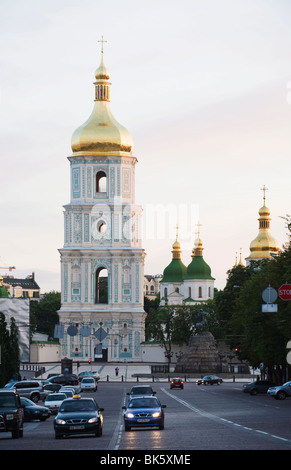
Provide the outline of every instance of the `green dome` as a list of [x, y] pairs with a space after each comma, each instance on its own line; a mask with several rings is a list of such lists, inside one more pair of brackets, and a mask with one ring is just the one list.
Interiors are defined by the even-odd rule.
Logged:
[[8, 298], [9, 296], [9, 294], [6, 288], [2, 285], [0, 285], [0, 298]]
[[180, 259], [173, 259], [170, 264], [166, 267], [163, 273], [163, 277], [161, 281], [159, 282], [183, 282], [184, 279], [186, 275], [187, 269], [186, 267]]
[[211, 270], [209, 266], [204, 260], [202, 256], [194, 256], [192, 262], [188, 265], [187, 270], [187, 272], [185, 278], [188, 279], [214, 279], [211, 275]]

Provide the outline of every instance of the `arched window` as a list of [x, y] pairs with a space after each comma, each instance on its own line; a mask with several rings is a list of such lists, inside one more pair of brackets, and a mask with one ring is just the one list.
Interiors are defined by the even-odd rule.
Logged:
[[202, 288], [203, 287], [199, 286], [198, 291], [198, 297], [201, 298], [202, 298]]
[[98, 171], [96, 175], [96, 191], [97, 193], [102, 192], [106, 192], [107, 190], [107, 180], [106, 173], [103, 171]]
[[188, 297], [191, 298], [191, 287], [189, 287], [188, 290]]
[[168, 291], [166, 286], [164, 289], [164, 297], [167, 298], [168, 296]]
[[101, 267], [96, 270], [95, 277], [95, 304], [108, 304], [108, 273], [106, 268], [102, 267]]

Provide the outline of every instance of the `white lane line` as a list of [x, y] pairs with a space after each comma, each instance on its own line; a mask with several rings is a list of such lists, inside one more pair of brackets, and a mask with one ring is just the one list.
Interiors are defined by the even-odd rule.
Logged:
[[193, 411], [207, 418], [216, 420], [221, 421], [233, 426], [240, 427], [245, 430], [265, 435], [269, 437], [275, 438], [287, 443], [291, 443], [291, 440], [275, 435], [256, 429], [247, 427], [220, 417], [199, 409], [196, 407], [172, 394], [162, 387], [161, 390], [166, 394], [172, 398], [179, 402]]

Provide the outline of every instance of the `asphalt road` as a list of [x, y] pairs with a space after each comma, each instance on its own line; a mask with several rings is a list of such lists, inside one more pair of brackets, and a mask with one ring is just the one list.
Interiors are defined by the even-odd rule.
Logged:
[[183, 452], [201, 450], [291, 450], [291, 399], [278, 401], [266, 395], [251, 396], [242, 392], [242, 383], [224, 383], [220, 385], [198, 386], [194, 383], [186, 383], [184, 389], [170, 390], [169, 382], [151, 383], [161, 402], [166, 405], [165, 414], [165, 430], [143, 428], [125, 433], [122, 418], [122, 406], [127, 400], [126, 394], [135, 383], [113, 383], [101, 382], [97, 392], [82, 394], [88, 396], [94, 396], [99, 405], [104, 408], [104, 423], [103, 434], [100, 438], [93, 436], [72, 436], [57, 441], [54, 436], [53, 417], [44, 422], [37, 421], [24, 424], [24, 437], [19, 439], [11, 439], [11, 434], [0, 433], [0, 450], [93, 450], [112, 451], [115, 457], [119, 451], [123, 454], [135, 450], [152, 451], [167, 451], [167, 456], [179, 451]]

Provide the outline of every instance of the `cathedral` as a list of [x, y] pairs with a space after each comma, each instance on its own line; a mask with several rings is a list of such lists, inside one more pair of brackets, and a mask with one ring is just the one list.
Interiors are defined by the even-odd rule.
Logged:
[[178, 238], [178, 231], [177, 229], [176, 239], [172, 247], [172, 262], [164, 269], [163, 276], [160, 282], [160, 305], [193, 305], [197, 303], [203, 302], [214, 297], [214, 279], [211, 275], [211, 270], [209, 266], [205, 261], [203, 257], [203, 245], [199, 235], [199, 230], [192, 253], [192, 260], [186, 268], [181, 259], [181, 247]]
[[103, 58], [103, 37], [102, 39], [101, 62], [95, 73], [95, 96], [93, 110], [88, 120], [73, 132], [71, 143], [72, 154], [68, 158], [70, 165], [70, 202], [64, 206], [64, 246], [59, 250], [61, 263], [61, 289], [60, 330], [61, 356], [76, 360], [109, 361], [141, 361], [141, 343], [144, 339], [145, 313], [143, 307], [144, 251], [141, 245], [141, 228], [142, 207], [135, 204], [135, 169], [138, 159], [132, 154], [133, 143], [130, 133], [115, 120], [110, 107], [110, 77]]

